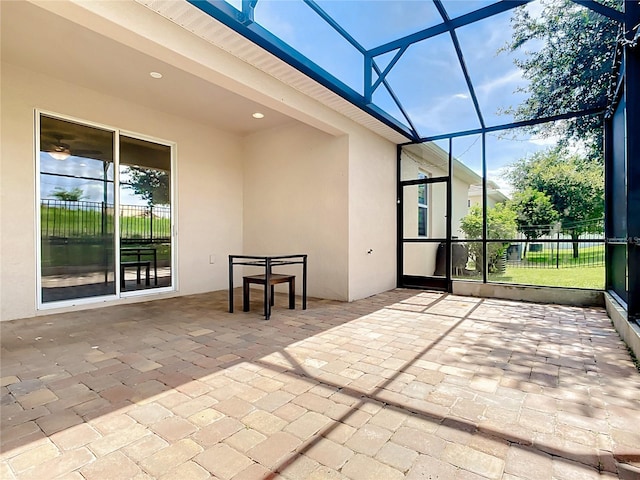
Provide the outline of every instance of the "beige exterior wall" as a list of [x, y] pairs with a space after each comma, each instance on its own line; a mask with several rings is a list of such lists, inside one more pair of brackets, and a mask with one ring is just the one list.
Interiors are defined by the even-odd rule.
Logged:
[[466, 216], [469, 210], [469, 203], [468, 194], [470, 186], [463, 180], [454, 176], [453, 180], [452, 211], [453, 220], [452, 227], [452, 236], [462, 238], [466, 237], [464, 233], [460, 228], [461, 221], [464, 216]]
[[478, 194], [470, 194], [469, 196], [469, 200], [470, 206], [478, 205], [482, 206], [483, 199], [482, 198], [482, 194], [480, 193]]
[[349, 150], [349, 300], [364, 298], [376, 292], [388, 290], [396, 286], [396, 267], [397, 263], [396, 234], [397, 185], [396, 180], [397, 158], [396, 146], [363, 129], [357, 129], [350, 135]]
[[[348, 169], [349, 161], [348, 140], [346, 136], [334, 137], [308, 126], [295, 123], [252, 135], [246, 138], [244, 144], [244, 241], [242, 254], [308, 254], [308, 295], [317, 297], [348, 300], [348, 238], [349, 220]], [[277, 270], [300, 274], [300, 267], [292, 266]], [[300, 280], [297, 289], [301, 291]]]
[[[226, 253], [242, 249], [242, 176], [241, 139], [190, 121], [152, 110], [7, 64], [2, 64], [1, 105], [2, 136], [1, 149], [1, 229], [0, 318], [4, 320], [36, 315], [36, 206], [34, 144], [34, 109], [38, 108], [174, 142], [178, 145], [176, 168], [177, 253], [179, 264], [177, 283], [182, 295], [227, 288]], [[217, 254], [217, 263], [209, 264], [209, 254]], [[158, 298], [154, 294], [141, 298]]]
[[[357, 127], [348, 135], [334, 137], [309, 126], [293, 123], [289, 125], [246, 137], [244, 145], [244, 254], [276, 253], [307, 253], [309, 265], [308, 292], [311, 296], [350, 301], [396, 287], [395, 200], [395, 145]], [[299, 267], [282, 268], [295, 274]]]

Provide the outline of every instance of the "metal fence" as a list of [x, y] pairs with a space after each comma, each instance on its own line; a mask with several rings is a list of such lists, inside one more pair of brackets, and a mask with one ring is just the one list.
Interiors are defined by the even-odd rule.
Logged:
[[166, 206], [148, 206], [120, 205], [120, 239], [136, 241], [142, 239], [149, 243], [169, 241], [171, 234], [170, 207]]
[[566, 268], [604, 265], [604, 219], [600, 218], [579, 222], [541, 226], [533, 226], [522, 229], [517, 242], [509, 242], [505, 252], [507, 264], [520, 267], [535, 268]]
[[[504, 273], [508, 267], [524, 268], [553, 269], [588, 267], [600, 267], [605, 265], [605, 242], [602, 228], [603, 219], [576, 224], [535, 227], [535, 235], [532, 230], [525, 233], [519, 232], [518, 238], [510, 239], [489, 238], [486, 248], [488, 273]], [[484, 252], [482, 240], [461, 240], [452, 242], [452, 268], [455, 275], [473, 275], [483, 271], [485, 263], [483, 259]]]
[[[45, 199], [41, 201], [41, 238], [58, 239], [86, 239], [114, 234], [114, 205], [103, 202], [71, 201]], [[144, 243], [160, 243], [169, 241], [171, 234], [170, 206], [154, 206], [120, 205], [120, 236], [122, 240]]]
[[556, 241], [525, 243], [527, 242], [509, 243], [505, 253], [506, 264], [526, 268], [565, 268], [591, 266], [604, 266], [604, 240], [594, 241], [579, 240], [575, 242], [557, 239]]

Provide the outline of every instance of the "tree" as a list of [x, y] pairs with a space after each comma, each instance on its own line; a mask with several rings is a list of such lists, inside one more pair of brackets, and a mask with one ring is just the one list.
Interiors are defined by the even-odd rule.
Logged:
[[165, 171], [131, 166], [126, 168], [123, 174], [128, 178], [123, 183], [137, 194], [147, 201], [148, 205], [166, 205], [170, 204], [170, 188], [169, 173]]
[[600, 227], [594, 221], [602, 218], [604, 214], [604, 171], [600, 164], [570, 153], [565, 148], [555, 147], [518, 160], [507, 168], [506, 177], [517, 191], [525, 193], [528, 189], [540, 192], [549, 197], [551, 203], [558, 214], [563, 227], [572, 238], [574, 259], [578, 257], [578, 239], [581, 234], [595, 231]]
[[79, 201], [83, 196], [83, 190], [78, 187], [68, 190], [66, 190], [60, 187], [56, 187], [55, 191], [52, 194], [52, 196], [60, 200], [67, 201]]
[[[568, 112], [577, 112], [592, 108], [601, 108], [607, 105], [609, 92], [615, 73], [614, 63], [617, 38], [620, 28], [616, 22], [587, 8], [568, 0], [556, 1], [542, 0], [543, 8], [539, 16], [532, 16], [526, 7], [517, 7], [512, 18], [513, 35], [511, 41], [503, 50], [511, 52], [523, 51], [524, 58], [514, 60], [515, 65], [522, 69], [523, 76], [530, 84], [520, 90], [530, 95], [524, 102], [507, 110], [518, 120], [542, 118]], [[565, 145], [573, 140], [587, 146], [589, 159], [602, 159], [602, 116], [591, 115], [533, 127], [536, 133], [560, 136]], [[622, 0], [599, 0], [605, 5], [614, 8], [620, 8]], [[538, 49], [530, 47], [539, 43], [543, 45]]]
[[[510, 239], [515, 238], [517, 230], [516, 218], [516, 214], [507, 204], [499, 203], [495, 207], [487, 209], [487, 229], [488, 235], [487, 239], [494, 240]], [[465, 234], [467, 239], [481, 239], [483, 235], [483, 222], [482, 207], [475, 205], [469, 208], [469, 213], [461, 219], [461, 229]], [[491, 274], [497, 270], [499, 260], [503, 256], [510, 242], [491, 242], [487, 244], [488, 266], [488, 270]], [[469, 251], [475, 260], [475, 270], [481, 272], [484, 270], [484, 265], [482, 247], [482, 243], [478, 242], [468, 242]]]
[[519, 191], [514, 194], [510, 204], [513, 211], [516, 212], [516, 222], [518, 226], [518, 230], [524, 234], [527, 240], [525, 244], [524, 252], [523, 256], [526, 257], [528, 242], [544, 235], [549, 234], [555, 222], [559, 219], [559, 215], [553, 205], [549, 196], [544, 193], [533, 189], [527, 186], [523, 191]]

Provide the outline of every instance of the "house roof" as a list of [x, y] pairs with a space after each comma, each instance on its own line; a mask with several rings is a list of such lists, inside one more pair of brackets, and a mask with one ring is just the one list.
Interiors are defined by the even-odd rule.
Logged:
[[[499, 190], [499, 186], [495, 182], [487, 181], [487, 194], [488, 198], [492, 199], [496, 203], [500, 203], [509, 200], [509, 197]], [[482, 185], [472, 185], [469, 190], [469, 197], [482, 197]]]
[[[423, 159], [430, 164], [435, 166], [445, 171], [448, 170], [449, 157], [448, 153], [436, 144], [431, 142], [410, 144], [403, 146], [403, 150], [413, 154], [417, 159]], [[453, 176], [470, 185], [476, 185], [482, 183], [482, 177], [475, 172], [461, 161], [454, 157], [452, 160]]]

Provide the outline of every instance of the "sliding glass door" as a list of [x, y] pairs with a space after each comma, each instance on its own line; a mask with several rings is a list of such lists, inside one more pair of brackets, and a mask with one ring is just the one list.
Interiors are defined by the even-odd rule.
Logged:
[[[171, 271], [171, 147], [123, 135], [120, 138], [120, 161], [119, 165], [120, 195], [120, 230], [121, 289], [128, 291], [171, 286]], [[150, 276], [146, 275], [148, 268]]]
[[39, 304], [43, 305], [98, 297], [126, 295], [136, 291], [172, 287], [171, 146], [121, 133], [114, 129], [103, 128], [39, 113], [38, 119], [39, 131], [38, 174], [39, 196]]
[[42, 115], [40, 119], [40, 150], [39, 154], [40, 176], [40, 248], [41, 298], [43, 303], [65, 300], [116, 294], [114, 244], [115, 221], [114, 214], [114, 132]]

